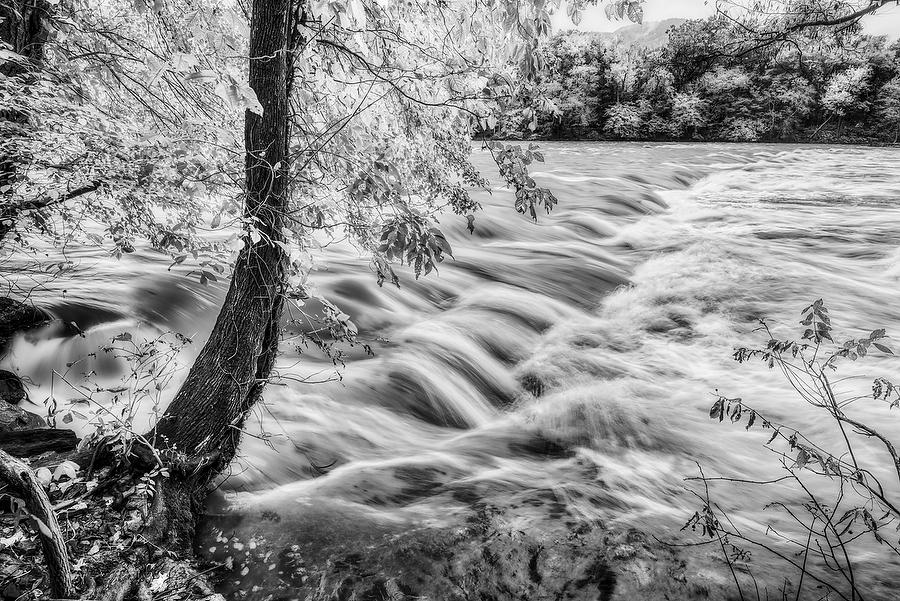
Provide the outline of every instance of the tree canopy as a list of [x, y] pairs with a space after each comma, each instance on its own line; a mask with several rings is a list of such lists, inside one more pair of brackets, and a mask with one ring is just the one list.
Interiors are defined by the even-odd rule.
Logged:
[[857, 21], [845, 21], [838, 7], [829, 5], [828, 18], [842, 23], [826, 28], [811, 26], [810, 14], [799, 9], [794, 13], [767, 12], [738, 11], [729, 3], [708, 19], [685, 21], [668, 29], [668, 42], [660, 47], [645, 47], [638, 42], [624, 48], [616, 38], [597, 33], [563, 32], [555, 35], [542, 50], [544, 67], [537, 75], [532, 94], [505, 102], [499, 136], [564, 138], [754, 140], [790, 140], [895, 142], [900, 128], [892, 110], [900, 67], [900, 45], [883, 37], [863, 35]]

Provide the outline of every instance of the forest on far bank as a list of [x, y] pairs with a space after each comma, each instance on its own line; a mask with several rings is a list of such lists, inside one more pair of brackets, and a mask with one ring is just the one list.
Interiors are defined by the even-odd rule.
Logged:
[[537, 84], [531, 95], [508, 98], [486, 130], [498, 138], [651, 140], [756, 141], [891, 144], [900, 141], [900, 40], [862, 34], [858, 24], [836, 36], [820, 36], [814, 31], [781, 44], [735, 47], [732, 42], [739, 37], [723, 14], [704, 19], [683, 21], [668, 28], [665, 43], [653, 36], [619, 36], [596, 32], [563, 31], [551, 37], [538, 60]]

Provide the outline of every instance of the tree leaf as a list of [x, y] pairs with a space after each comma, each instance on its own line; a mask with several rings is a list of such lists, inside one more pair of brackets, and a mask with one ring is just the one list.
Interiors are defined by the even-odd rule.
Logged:
[[719, 419], [720, 422], [723, 421], [724, 413], [724, 400], [720, 398], [714, 403], [710, 409], [709, 413], [710, 419]]
[[880, 351], [889, 354], [893, 355], [894, 354], [892, 350], [888, 347], [879, 343], [873, 342], [873, 346]]
[[59, 481], [64, 476], [74, 480], [77, 476], [79, 468], [78, 464], [71, 461], [63, 461], [54, 471], [52, 475], [52, 481]]

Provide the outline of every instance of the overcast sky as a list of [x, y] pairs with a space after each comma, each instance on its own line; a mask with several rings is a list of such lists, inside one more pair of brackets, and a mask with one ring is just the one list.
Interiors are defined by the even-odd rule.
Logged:
[[[644, 6], [645, 22], [660, 21], [669, 18], [702, 18], [714, 13], [714, 0], [647, 0]], [[868, 16], [864, 21], [867, 33], [876, 34], [887, 34], [895, 38], [900, 36], [900, 6], [894, 5], [881, 9], [877, 14]], [[628, 24], [620, 21], [611, 21], [606, 18], [601, 0], [600, 5], [588, 7], [578, 28], [587, 31], [611, 31]], [[553, 17], [553, 21], [555, 29], [566, 29], [574, 27], [566, 15], [565, 3]]]

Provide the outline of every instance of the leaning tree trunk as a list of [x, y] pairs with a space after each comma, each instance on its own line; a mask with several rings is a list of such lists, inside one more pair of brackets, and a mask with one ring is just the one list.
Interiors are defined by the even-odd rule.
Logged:
[[247, 236], [244, 249], [239, 253], [229, 289], [212, 332], [182, 386], [152, 432], [146, 436], [171, 469], [169, 477], [158, 477], [148, 519], [140, 534], [146, 543], [138, 546], [109, 573], [97, 598], [103, 601], [119, 601], [141, 591], [155, 574], [168, 573], [173, 579], [194, 586], [204, 578], [182, 561], [173, 566], [168, 558], [154, 562], [153, 558], [160, 547], [176, 557], [190, 556], [197, 507], [210, 482], [234, 457], [245, 417], [258, 400], [275, 361], [278, 346], [284, 291], [287, 281], [287, 258], [277, 242], [284, 242], [282, 231], [288, 206], [289, 66], [289, 50], [293, 3], [298, 0], [253, 0], [250, 42], [250, 83], [264, 109], [262, 117], [247, 111], [245, 116], [246, 178], [245, 215], [254, 221], [262, 237], [253, 245]]
[[233, 459], [245, 417], [260, 395], [273, 366], [279, 339], [279, 325], [287, 276], [287, 258], [277, 242], [284, 242], [282, 231], [288, 206], [288, 175], [287, 158], [289, 127], [289, 50], [292, 0], [254, 0], [251, 24], [249, 82], [264, 108], [263, 116], [247, 111], [245, 120], [246, 172], [245, 214], [254, 220], [261, 234], [259, 241], [251, 245], [249, 237], [237, 260], [229, 290], [213, 330], [183, 385], [151, 434], [150, 439], [157, 448], [193, 459], [215, 455], [220, 466]]
[[[170, 469], [167, 476], [157, 471], [150, 474], [156, 483], [151, 492], [134, 493], [122, 510], [122, 523], [132, 523], [125, 516], [144, 515], [134, 543], [126, 548], [110, 570], [108, 563], [98, 576], [101, 581], [89, 597], [103, 601], [153, 597], [151, 581], [167, 580], [171, 589], [186, 594], [203, 588], [203, 598], [213, 598], [202, 574], [187, 561], [177, 559], [190, 556], [196, 512], [209, 483], [234, 456], [245, 417], [261, 395], [277, 354], [284, 294], [287, 281], [287, 258], [280, 246], [288, 208], [288, 142], [289, 132], [290, 50], [294, 0], [254, 0], [251, 24], [249, 82], [264, 109], [263, 115], [245, 113], [246, 182], [245, 213], [261, 233], [255, 244], [248, 235], [238, 258], [228, 292], [214, 328], [182, 386], [152, 432], [145, 436], [156, 449], [138, 448], [138, 464], [162, 458]], [[57, 578], [68, 572], [64, 566], [49, 566]], [[115, 471], [127, 483], [131, 477], [127, 472]], [[151, 465], [137, 465], [139, 474]]]

